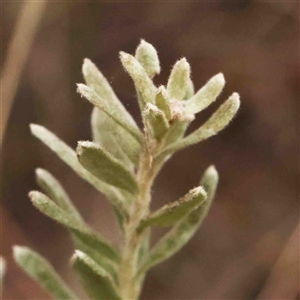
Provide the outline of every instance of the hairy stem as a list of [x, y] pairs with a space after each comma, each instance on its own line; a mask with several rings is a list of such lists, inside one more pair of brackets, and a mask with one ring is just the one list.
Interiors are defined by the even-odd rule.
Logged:
[[136, 276], [138, 268], [138, 257], [140, 248], [144, 238], [149, 238], [144, 236], [147, 233], [138, 234], [136, 230], [139, 225], [141, 220], [145, 217], [149, 210], [149, 206], [151, 198], [151, 188], [155, 174], [155, 169], [152, 164], [152, 156], [146, 144], [142, 152], [141, 159], [137, 174], [139, 189], [139, 193], [132, 205], [129, 220], [125, 227], [124, 237], [123, 254], [119, 272], [120, 280], [120, 293], [123, 299], [128, 299], [133, 300], [138, 299], [141, 290], [140, 281], [136, 280]]

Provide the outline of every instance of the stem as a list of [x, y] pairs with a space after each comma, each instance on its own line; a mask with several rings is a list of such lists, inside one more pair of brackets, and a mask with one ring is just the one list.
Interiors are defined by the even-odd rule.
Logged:
[[124, 229], [124, 241], [122, 261], [119, 269], [120, 287], [120, 292], [122, 299], [137, 300], [140, 293], [141, 287], [140, 281], [136, 280], [136, 276], [138, 268], [138, 256], [141, 246], [147, 232], [140, 234], [138, 234], [136, 230], [141, 220], [148, 214], [150, 201], [151, 201], [151, 188], [155, 174], [155, 169], [152, 164], [152, 155], [145, 144], [141, 155], [141, 159], [137, 174], [137, 178], [139, 187], [139, 193], [133, 203], [131, 208], [129, 220]]

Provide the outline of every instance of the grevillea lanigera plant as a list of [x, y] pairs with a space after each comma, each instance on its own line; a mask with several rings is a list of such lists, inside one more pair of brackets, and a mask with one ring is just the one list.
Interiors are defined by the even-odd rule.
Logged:
[[[186, 134], [186, 130], [197, 114], [214, 102], [221, 92], [225, 83], [223, 75], [219, 74], [210, 79], [205, 86], [195, 93], [190, 75], [190, 67], [185, 57], [177, 61], [172, 70], [166, 86], [156, 87], [151, 79], [160, 72], [160, 65], [156, 50], [152, 45], [142, 40], [134, 56], [120, 51], [121, 63], [134, 82], [143, 123], [143, 129], [139, 128], [134, 120], [124, 107], [103, 75], [89, 59], [85, 59], [82, 70], [86, 84], [78, 84], [78, 93], [94, 105], [91, 120], [93, 141], [79, 141], [76, 152], [52, 133], [40, 125], [30, 124], [31, 132], [54, 152], [80, 176], [107, 198], [115, 213], [123, 237], [121, 245], [117, 247], [87, 225], [61, 185], [52, 174], [43, 169], [36, 169], [36, 178], [42, 192], [32, 191], [29, 195], [34, 206], [43, 213], [65, 227], [70, 233], [76, 249], [71, 259], [72, 268], [77, 272], [88, 297], [92, 299], [138, 299], [147, 271], [176, 253], [189, 241], [201, 224], [211, 205], [218, 182], [218, 173], [212, 165], [204, 173], [198, 187], [193, 188], [180, 199], [164, 206], [156, 211], [150, 211], [152, 183], [164, 164], [175, 152], [200, 142], [216, 134], [230, 122], [238, 110], [240, 102], [238, 94], [234, 92], [201, 127], [190, 134]], [[14, 246], [14, 258], [18, 264], [56, 299], [79, 299], [63, 281], [46, 260], [31, 249], [21, 246]], [[167, 232], [153, 247], [149, 246], [151, 229], [157, 226], [170, 228]]]

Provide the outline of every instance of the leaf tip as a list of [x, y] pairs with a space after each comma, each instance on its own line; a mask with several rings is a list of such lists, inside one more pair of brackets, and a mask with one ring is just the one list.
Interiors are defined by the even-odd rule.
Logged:
[[224, 75], [223, 73], [219, 73], [213, 77], [213, 79], [216, 83], [217, 84], [220, 86], [224, 86], [226, 82], [225, 79]]
[[234, 92], [229, 98], [229, 99], [232, 103], [233, 108], [237, 111], [239, 109], [240, 105], [240, 95], [238, 93]]
[[32, 123], [30, 123], [29, 127], [31, 132], [33, 135], [37, 135], [44, 127], [40, 125]]
[[13, 248], [13, 257], [16, 262], [20, 264], [21, 264], [22, 260], [27, 256], [28, 252], [28, 248], [24, 246], [15, 245], [11, 248]]
[[28, 195], [31, 201], [34, 206], [39, 206], [47, 203], [47, 199], [46, 199], [44, 194], [38, 191], [30, 191]]
[[207, 196], [207, 194], [205, 190], [202, 186], [200, 186], [193, 188], [190, 192], [191, 194], [197, 196], [195, 195], [200, 195], [204, 198], [208, 197]]

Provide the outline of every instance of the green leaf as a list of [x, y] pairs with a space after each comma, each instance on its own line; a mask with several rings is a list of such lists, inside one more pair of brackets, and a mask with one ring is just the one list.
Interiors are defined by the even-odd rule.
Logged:
[[109, 274], [102, 268], [96, 262], [83, 252], [76, 250], [74, 255], [71, 260], [73, 267], [78, 273], [82, 281], [84, 287], [88, 295], [92, 299], [99, 300], [104, 299], [117, 300], [121, 299], [117, 292], [117, 288]]
[[[93, 110], [91, 122], [92, 124], [93, 140], [98, 143], [102, 146], [117, 158], [121, 160], [125, 164], [130, 167], [131, 162], [135, 165], [137, 165], [139, 161], [139, 157], [141, 149], [141, 145], [125, 130], [118, 124], [112, 119], [99, 109], [95, 107]], [[130, 162], [127, 162], [129, 158]]]
[[30, 249], [26, 247], [18, 246], [14, 246], [13, 251], [14, 259], [19, 266], [31, 277], [36, 281], [56, 299], [71, 299], [73, 300], [78, 298], [66, 285], [61, 278], [55, 271], [48, 261], [35, 252]]
[[208, 107], [211, 103], [215, 101], [220, 94], [224, 87], [225, 83], [225, 79], [222, 73], [219, 73], [210, 79], [195, 95], [185, 102], [185, 113], [190, 114], [194, 114], [198, 113]]
[[191, 79], [190, 77], [188, 80], [186, 94], [185, 92], [184, 100], [187, 100], [194, 96], [194, 85], [192, 80]]
[[108, 272], [113, 279], [115, 283], [118, 283], [118, 275], [116, 269], [119, 267], [109, 259], [101, 252], [101, 247], [100, 249], [96, 248], [98, 247], [98, 241], [89, 239], [85, 234], [81, 234], [80, 232], [76, 232], [76, 234], [73, 234], [73, 238], [77, 248], [81, 251], [85, 253], [89, 256], [100, 266], [107, 272]]
[[100, 252], [107, 258], [113, 262], [118, 263], [120, 259], [118, 251], [106, 240], [102, 237], [97, 236], [90, 228], [82, 224], [81, 224], [68, 213], [59, 207], [50, 199], [45, 195], [37, 191], [31, 191], [29, 195], [34, 206], [40, 211], [60, 224], [64, 226], [72, 232], [76, 236], [87, 244], [96, 249]]
[[87, 86], [94, 90], [98, 96], [105, 100], [106, 103], [115, 110], [116, 113], [123, 117], [125, 121], [138, 129], [138, 127], [129, 112], [125, 108], [121, 102], [117, 97], [114, 92], [112, 88], [107, 80], [95, 65], [88, 59], [84, 59], [84, 63], [82, 69], [82, 70]]
[[[59, 183], [50, 173], [45, 170], [41, 169], [37, 169], [36, 174], [37, 180], [39, 185], [43, 190], [49, 197], [51, 199], [61, 208], [71, 215], [69, 216], [71, 217], [84, 227], [88, 227], [87, 226], [75, 208], [70, 201], [66, 193]], [[116, 278], [116, 272], [112, 264], [105, 257], [101, 252], [101, 247], [99, 252], [97, 248], [96, 248], [99, 242], [97, 240], [93, 243], [94, 239], [87, 238], [81, 234], [77, 230], [77, 234], [72, 234], [74, 241], [78, 248], [88, 254], [101, 265]]]
[[101, 97], [93, 90], [87, 86], [83, 84], [77, 84], [77, 89], [78, 93], [80, 93], [82, 97], [86, 98], [86, 99], [99, 109], [101, 110], [109, 116], [116, 122], [125, 130], [129, 132], [137, 141], [141, 143], [143, 138], [141, 133], [139, 129], [125, 118], [122, 114], [109, 104], [105, 99]]
[[191, 123], [188, 121], [175, 121], [170, 127], [168, 131], [164, 137], [163, 142], [163, 146], [164, 148], [182, 138], [184, 135], [188, 126]]
[[164, 157], [189, 146], [197, 143], [217, 134], [220, 131], [226, 127], [235, 115], [240, 105], [239, 95], [237, 93], [233, 93], [231, 97], [222, 105], [220, 107], [212, 116], [207, 122], [198, 129], [186, 137], [172, 144], [165, 150], [160, 155]]
[[147, 129], [151, 136], [152, 136], [158, 141], [160, 141], [167, 132], [169, 127], [169, 125], [164, 113], [154, 105], [150, 103], [147, 103], [145, 110], [143, 114], [143, 118]]
[[39, 186], [43, 191], [46, 195], [48, 195], [51, 199], [57, 203], [57, 205], [66, 211], [70, 213], [71, 216], [79, 222], [83, 222], [83, 220], [79, 213], [75, 207], [72, 203], [68, 195], [56, 178], [50, 173], [46, 170], [39, 168], [37, 168], [35, 174], [36, 172], [36, 180]]
[[6, 263], [5, 259], [1, 256], [0, 257], [0, 292], [2, 295], [3, 287], [3, 281], [6, 271]]
[[116, 159], [104, 149], [96, 144], [91, 142], [84, 141], [78, 142], [77, 153], [79, 162], [89, 171], [98, 178], [110, 184], [125, 190], [133, 194], [138, 194], [138, 187], [137, 183], [133, 174], [123, 166], [121, 162]]
[[162, 111], [163, 111], [168, 121], [172, 119], [172, 113], [170, 105], [170, 100], [167, 91], [164, 86], [160, 86], [157, 91], [155, 98], [155, 103], [158, 108]]
[[178, 61], [177, 61], [172, 70], [167, 85], [167, 90], [171, 98], [175, 98], [177, 100], [183, 100], [187, 90], [189, 77], [190, 77], [190, 66], [185, 58], [183, 58]]
[[217, 186], [218, 182], [218, 174], [214, 166], [210, 166], [205, 172], [200, 183], [206, 190], [207, 196], [206, 201], [201, 205], [186, 216], [179, 222], [168, 232], [162, 237], [152, 249], [147, 259], [140, 269], [137, 275], [142, 275], [150, 268], [164, 261], [172, 256], [180, 250], [191, 238], [195, 233], [202, 223], [207, 214], [213, 200]]
[[146, 219], [142, 220], [138, 228], [139, 233], [143, 231], [146, 228], [154, 225], [164, 227], [172, 226], [204, 202], [206, 198], [206, 193], [202, 187], [197, 187], [187, 192], [189, 193], [177, 201], [166, 205], [161, 208], [155, 212], [149, 215]]
[[157, 52], [155, 48], [149, 43], [142, 39], [139, 45], [136, 50], [135, 57], [145, 70], [150, 79], [151, 79], [156, 75], [160, 73], [160, 64]]
[[125, 206], [126, 200], [118, 190], [107, 184], [103, 182], [94, 176], [81, 165], [78, 161], [76, 154], [76, 152], [67, 145], [51, 132], [42, 126], [34, 124], [30, 124], [31, 133], [39, 139], [53, 151], [67, 164], [82, 178], [87, 181], [92, 185], [99, 191], [104, 194], [121, 213], [126, 217], [128, 216]]
[[153, 104], [155, 100], [156, 88], [151, 79], [150, 79], [142, 65], [138, 62], [138, 60], [131, 55], [124, 52], [120, 52], [120, 59], [123, 66], [133, 80], [135, 84], [135, 86], [137, 90], [141, 95], [142, 100], [144, 104], [148, 103], [152, 103]]

